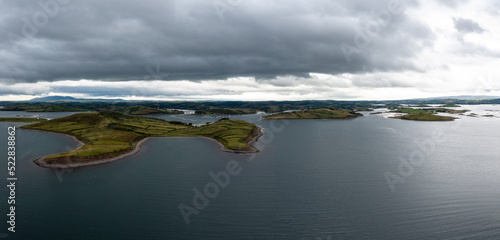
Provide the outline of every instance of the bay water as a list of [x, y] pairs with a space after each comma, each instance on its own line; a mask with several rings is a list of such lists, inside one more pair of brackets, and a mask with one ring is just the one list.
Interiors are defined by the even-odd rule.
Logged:
[[[364, 113], [365, 117], [349, 120], [313, 120], [271, 121], [261, 120], [262, 114], [230, 117], [246, 120], [263, 127], [264, 135], [257, 144], [262, 151], [253, 155], [244, 155], [221, 152], [213, 141], [199, 138], [157, 138], [147, 141], [139, 153], [116, 162], [97, 166], [66, 170], [45, 169], [34, 164], [32, 160], [44, 155], [73, 149], [77, 146], [69, 137], [48, 133], [16, 129], [16, 233], [8, 232], [7, 147], [7, 127], [23, 125], [18, 123], [0, 123], [0, 140], [3, 168], [0, 178], [4, 186], [0, 188], [1, 236], [7, 239], [292, 239], [500, 239], [500, 117], [463, 117], [455, 122], [423, 122], [407, 121]], [[169, 120], [178, 120], [201, 124], [218, 119], [214, 117], [188, 115], [154, 116]], [[237, 174], [231, 175], [224, 187], [213, 188], [215, 181], [212, 176], [228, 170], [228, 162], [239, 170]], [[190, 207], [196, 211], [182, 214], [179, 205]], [[497, 111], [498, 106], [485, 106], [488, 110]], [[198, 190], [206, 199], [195, 198]], [[210, 197], [203, 192], [208, 184]], [[15, 113], [1, 113], [6, 117]], [[204, 206], [196, 209], [196, 202]]]

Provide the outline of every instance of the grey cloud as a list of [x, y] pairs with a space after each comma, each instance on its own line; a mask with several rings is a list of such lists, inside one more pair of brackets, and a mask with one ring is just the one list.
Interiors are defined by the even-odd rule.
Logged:
[[455, 8], [460, 5], [466, 3], [470, 1], [468, 0], [438, 0], [439, 3], [443, 5], [447, 6], [451, 8]]
[[500, 53], [499, 51], [490, 49], [484, 46], [469, 42], [464, 41], [464, 40], [459, 38], [460, 44], [461, 42], [460, 48], [458, 48], [457, 53], [463, 56], [483, 56], [487, 57], [500, 58]]
[[[6, 0], [0, 10], [0, 59], [3, 65], [0, 69], [0, 81], [30, 82], [81, 79], [112, 80], [137, 80], [155, 78], [145, 69], [149, 66], [154, 69], [159, 65], [162, 73], [161, 78], [166, 80], [179, 79], [195, 80], [218, 79], [240, 76], [250, 76], [262, 79], [291, 75], [305, 77], [311, 72], [333, 74], [384, 71], [417, 70], [411, 59], [424, 47], [432, 45], [433, 37], [431, 30], [425, 25], [402, 14], [392, 16], [390, 25], [381, 28], [376, 37], [371, 37], [368, 46], [352, 56], [351, 64], [347, 62], [339, 46], [342, 42], [353, 45], [358, 29], [364, 29], [370, 21], [370, 13], [387, 9], [387, 0], [361, 1], [330, 1], [326, 0], [308, 1], [245, 1], [224, 14], [224, 22], [220, 19], [211, 1], [197, 1], [193, 0], [173, 1], [146, 0], [140, 1], [96, 0], [78, 1], [74, 0], [51, 9], [46, 22], [37, 27], [34, 22], [43, 18], [33, 19], [44, 12], [38, 1], [22, 0]], [[36, 30], [33, 38], [25, 38], [22, 33], [23, 28], [32, 32]], [[417, 1], [408, 1], [407, 7], [417, 6]], [[56, 2], [56, 0], [43, 0], [39, 2]]]
[[453, 18], [454, 23], [455, 27], [459, 32], [464, 33], [481, 33], [485, 31], [478, 23], [472, 20], [463, 18]]

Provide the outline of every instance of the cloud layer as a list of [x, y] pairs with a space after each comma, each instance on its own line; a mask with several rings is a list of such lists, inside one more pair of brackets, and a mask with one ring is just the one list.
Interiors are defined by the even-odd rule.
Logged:
[[[226, 86], [217, 86], [216, 82], [239, 85], [244, 84], [252, 92], [252, 84], [258, 83], [259, 91], [270, 92], [264, 96], [272, 99], [272, 92], [279, 95], [286, 91], [292, 91], [295, 85], [314, 86], [311, 97], [350, 97], [347, 93], [336, 96], [321, 92], [338, 88], [341, 93], [342, 86], [331, 87], [330, 79], [341, 79], [347, 74], [354, 76], [348, 87], [354, 92], [361, 89], [394, 88], [414, 89], [434, 92], [429, 86], [434, 82], [456, 83], [452, 90], [461, 91], [479, 82], [467, 83], [473, 75], [489, 70], [488, 66], [498, 63], [499, 51], [497, 46], [499, 30], [496, 23], [500, 6], [492, 0], [479, 3], [460, 1], [374, 0], [370, 1], [354, 0], [277, 1], [218, 0], [208, 1], [194, 0], [172, 1], [149, 0], [137, 1], [109, 0], [105, 1], [91, 0], [82, 1], [68, 0], [5, 0], [0, 11], [0, 83], [5, 86], [0, 92], [3, 96], [21, 94], [35, 95], [62, 92], [92, 96], [99, 95], [131, 96], [126, 88], [99, 89], [99, 83], [117, 81], [147, 82], [144, 86], [154, 87], [158, 80], [185, 82], [198, 90], [176, 89], [157, 94], [154, 89], [148, 90], [149, 96], [203, 96], [212, 97], [230, 93]], [[80, 92], [70, 91], [72, 83], [84, 84], [82, 79], [89, 79], [93, 86], [72, 86]], [[23, 88], [21, 83], [38, 83], [38, 87]], [[453, 79], [465, 72], [468, 78]], [[457, 54], [468, 58], [456, 61]], [[476, 68], [465, 71], [462, 66]], [[212, 87], [218, 87], [215, 96]], [[273, 90], [266, 90], [268, 86], [274, 86]], [[253, 79], [251, 83], [242, 79]]]
[[[352, 64], [348, 63], [339, 45], [345, 43], [356, 47], [354, 37], [377, 19], [370, 16], [371, 12], [388, 11], [387, 1], [330, 1], [326, 0], [310, 1], [237, 1], [232, 7], [229, 1], [159, 1], [155, 0], [135, 1], [109, 0], [71, 1], [63, 5], [54, 0], [36, 1], [8, 1], [1, 11], [2, 20], [1, 35], [7, 36], [1, 43], [5, 64], [0, 73], [3, 79], [28, 82], [76, 79], [132, 79], [139, 80], [148, 74], [146, 67], [159, 65], [169, 74], [167, 79], [215, 79], [244, 76], [267, 78], [283, 75], [307, 76], [311, 71], [330, 74], [414, 69], [412, 62], [405, 60], [414, 57], [416, 48], [425, 47], [432, 35], [428, 27], [401, 14], [390, 14], [389, 26], [380, 30], [374, 38], [367, 38], [365, 33], [361, 34], [361, 42], [369, 41], [372, 47], [364, 49], [363, 54], [353, 54]], [[414, 44], [404, 44], [410, 38]]]

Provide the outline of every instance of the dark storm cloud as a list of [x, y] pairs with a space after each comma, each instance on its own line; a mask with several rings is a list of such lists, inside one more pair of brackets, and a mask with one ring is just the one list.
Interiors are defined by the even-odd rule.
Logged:
[[455, 27], [459, 32], [464, 33], [481, 33], [485, 31], [478, 23], [474, 21], [469, 19], [459, 18], [453, 18], [454, 23]]
[[[192, 0], [174, 1], [145, 0], [141, 1], [107, 0], [70, 1], [66, 0], [8, 0], [2, 2], [0, 13], [0, 79], [4, 81], [31, 82], [42, 80], [50, 81], [66, 79], [126, 80], [177, 79], [197, 80], [202, 79], [220, 79], [239, 76], [252, 76], [260, 79], [286, 75], [307, 76], [311, 72], [334, 74], [386, 71], [418, 70], [411, 59], [423, 48], [432, 44], [433, 35], [429, 27], [403, 14], [392, 14], [386, 26], [379, 26], [375, 36], [366, 37], [365, 29], [373, 22], [372, 12], [387, 11], [388, 0], [358, 1], [347, 0], [335, 1], [324, 0], [310, 1], [252, 1], [248, 0], [234, 1], [221, 0], [209, 1], [196, 1]], [[350, 64], [340, 46], [341, 42], [356, 47], [359, 51], [352, 54]], [[366, 45], [361, 48], [355, 44], [355, 36], [365, 36]], [[406, 0], [406, 7], [413, 7], [416, 2]], [[214, 7], [214, 2], [219, 7], [218, 12]]]

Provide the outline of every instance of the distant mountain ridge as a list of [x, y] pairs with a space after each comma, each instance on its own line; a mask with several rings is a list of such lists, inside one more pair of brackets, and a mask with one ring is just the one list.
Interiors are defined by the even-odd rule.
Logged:
[[438, 100], [447, 99], [466, 100], [479, 100], [496, 99], [500, 99], [500, 96], [495, 96], [477, 95], [461, 95], [459, 96], [451, 96], [437, 97], [425, 98], [409, 99], [412, 100]]
[[[430, 101], [437, 100], [435, 101], [444, 100], [460, 100], [464, 101], [473, 100], [487, 100], [500, 99], [500, 96], [471, 95], [462, 95], [458, 96], [445, 96], [441, 97], [419, 98], [399, 100], [361, 100], [349, 101], [345, 100], [340, 102], [389, 102], [412, 101]], [[27, 101], [30, 102], [76, 102], [80, 101], [85, 102], [108, 101], [115, 102], [122, 101], [131, 102], [135, 102], [136, 100], [111, 99], [94, 99], [76, 98], [68, 96], [48, 96], [46, 97], [37, 97]], [[319, 101], [317, 102], [328, 101], [337, 101], [335, 100], [309, 100], [313, 102]], [[298, 102], [296, 101], [284, 101], [287, 102]], [[210, 101], [199, 101], [202, 102], [212, 102]], [[267, 102], [266, 100], [262, 102]]]
[[34, 102], [43, 102], [62, 101], [126, 101], [122, 99], [80, 99], [68, 96], [49, 96], [47, 97], [42, 97], [34, 98], [27, 101]]

